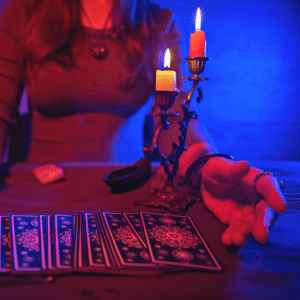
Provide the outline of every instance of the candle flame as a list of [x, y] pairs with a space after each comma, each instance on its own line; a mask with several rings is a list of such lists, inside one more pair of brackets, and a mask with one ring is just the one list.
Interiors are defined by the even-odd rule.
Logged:
[[164, 62], [164, 68], [166, 69], [170, 69], [170, 55], [171, 57], [170, 53], [170, 49], [168, 48], [167, 48], [165, 53]]
[[202, 14], [200, 9], [198, 6], [196, 17], [196, 21], [195, 26], [197, 31], [200, 31], [201, 29]]

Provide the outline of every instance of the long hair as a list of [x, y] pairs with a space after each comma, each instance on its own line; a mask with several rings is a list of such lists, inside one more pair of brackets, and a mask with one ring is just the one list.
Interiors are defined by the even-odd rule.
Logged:
[[[83, 27], [80, 20], [80, 13], [81, 7], [80, 0], [32, 0], [27, 2], [26, 14], [27, 18], [26, 32], [24, 44], [22, 61], [23, 67], [32, 70], [37, 68], [50, 58], [55, 57], [60, 63], [66, 67], [72, 66], [73, 60], [72, 46], [74, 46], [79, 39], [83, 38]], [[145, 74], [152, 83], [154, 76], [154, 69], [157, 62], [150, 61], [151, 54], [155, 52], [161, 43], [161, 33], [158, 29], [156, 23], [159, 17], [159, 10], [157, 6], [153, 5], [147, 0], [114, 0], [113, 9], [113, 25], [117, 32], [117, 34], [121, 34], [121, 28], [124, 27], [126, 37], [123, 42], [126, 50], [126, 62], [130, 75], [127, 79], [127, 84], [138, 74], [141, 69], [145, 69]]]

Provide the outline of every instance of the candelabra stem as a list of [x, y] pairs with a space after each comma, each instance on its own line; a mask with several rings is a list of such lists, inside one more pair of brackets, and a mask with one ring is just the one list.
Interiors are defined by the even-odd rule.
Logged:
[[192, 95], [197, 87], [199, 82], [198, 77], [198, 75], [195, 76], [193, 76], [198, 78], [193, 79], [193, 86], [189, 92], [188, 92], [186, 100], [186, 105], [188, 105], [189, 107]]
[[[186, 149], [185, 144], [189, 120], [194, 117], [195, 113], [190, 108], [190, 103], [192, 96], [200, 81], [211, 80], [207, 78], [200, 78], [199, 75], [203, 72], [206, 62], [210, 58], [202, 57], [190, 57], [186, 59], [188, 62], [190, 72], [193, 74], [193, 77], [182, 77], [193, 82], [193, 86], [187, 95], [185, 103], [182, 107], [184, 117], [179, 122], [181, 135], [178, 137], [179, 141], [178, 144], [173, 143], [173, 148], [170, 154], [166, 157], [159, 149], [158, 140], [163, 129], [168, 130], [170, 126], [168, 119], [169, 117], [178, 116], [178, 114], [170, 113], [168, 111], [173, 105], [178, 92], [179, 91], [157, 91], [155, 94], [155, 104], [161, 110], [158, 112], [151, 112], [152, 114], [160, 117], [161, 123], [156, 130], [151, 144], [149, 148], [145, 147], [144, 150], [145, 155], [149, 155], [154, 151], [156, 155], [161, 161], [161, 166], [163, 166], [167, 177], [164, 187], [161, 189], [154, 189], [149, 196], [145, 196], [142, 200], [136, 203], [141, 205], [150, 206], [161, 207], [172, 212], [184, 214], [187, 208], [192, 204], [200, 200], [199, 198], [191, 194], [179, 190], [179, 188], [174, 186], [174, 176], [177, 174], [179, 166], [179, 159], [183, 151]], [[201, 88], [198, 88], [199, 98], [199, 103], [202, 97]]]

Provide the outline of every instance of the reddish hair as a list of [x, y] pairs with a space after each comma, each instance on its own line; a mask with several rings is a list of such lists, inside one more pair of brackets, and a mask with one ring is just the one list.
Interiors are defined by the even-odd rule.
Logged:
[[[54, 57], [65, 67], [74, 66], [72, 48], [77, 40], [83, 38], [82, 34], [83, 30], [80, 19], [80, 11], [81, 7], [80, 0], [32, 0], [27, 2], [27, 6], [26, 10], [27, 20], [26, 32], [23, 51], [23, 67], [32, 70], [38, 68], [41, 64], [49, 59]], [[161, 45], [162, 39], [162, 35], [157, 26], [157, 21], [159, 17], [159, 10], [158, 6], [152, 4], [147, 0], [114, 0], [113, 11], [113, 24], [117, 31], [117, 34], [121, 34], [121, 24], [125, 27], [125, 33], [126, 37], [123, 41], [126, 51], [126, 62], [130, 75], [126, 80], [126, 85], [136, 76], [141, 69], [145, 69], [144, 73], [152, 83], [154, 79], [154, 71], [158, 62], [158, 56], [154, 63], [152, 55], [157, 49], [158, 45]]]

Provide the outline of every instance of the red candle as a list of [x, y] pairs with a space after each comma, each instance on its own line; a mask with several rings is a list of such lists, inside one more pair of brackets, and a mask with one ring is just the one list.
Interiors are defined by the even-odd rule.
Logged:
[[205, 35], [204, 31], [201, 30], [201, 13], [200, 8], [197, 9], [196, 24], [196, 31], [190, 35], [190, 42], [189, 57], [205, 57], [205, 48], [206, 44], [205, 39]]

